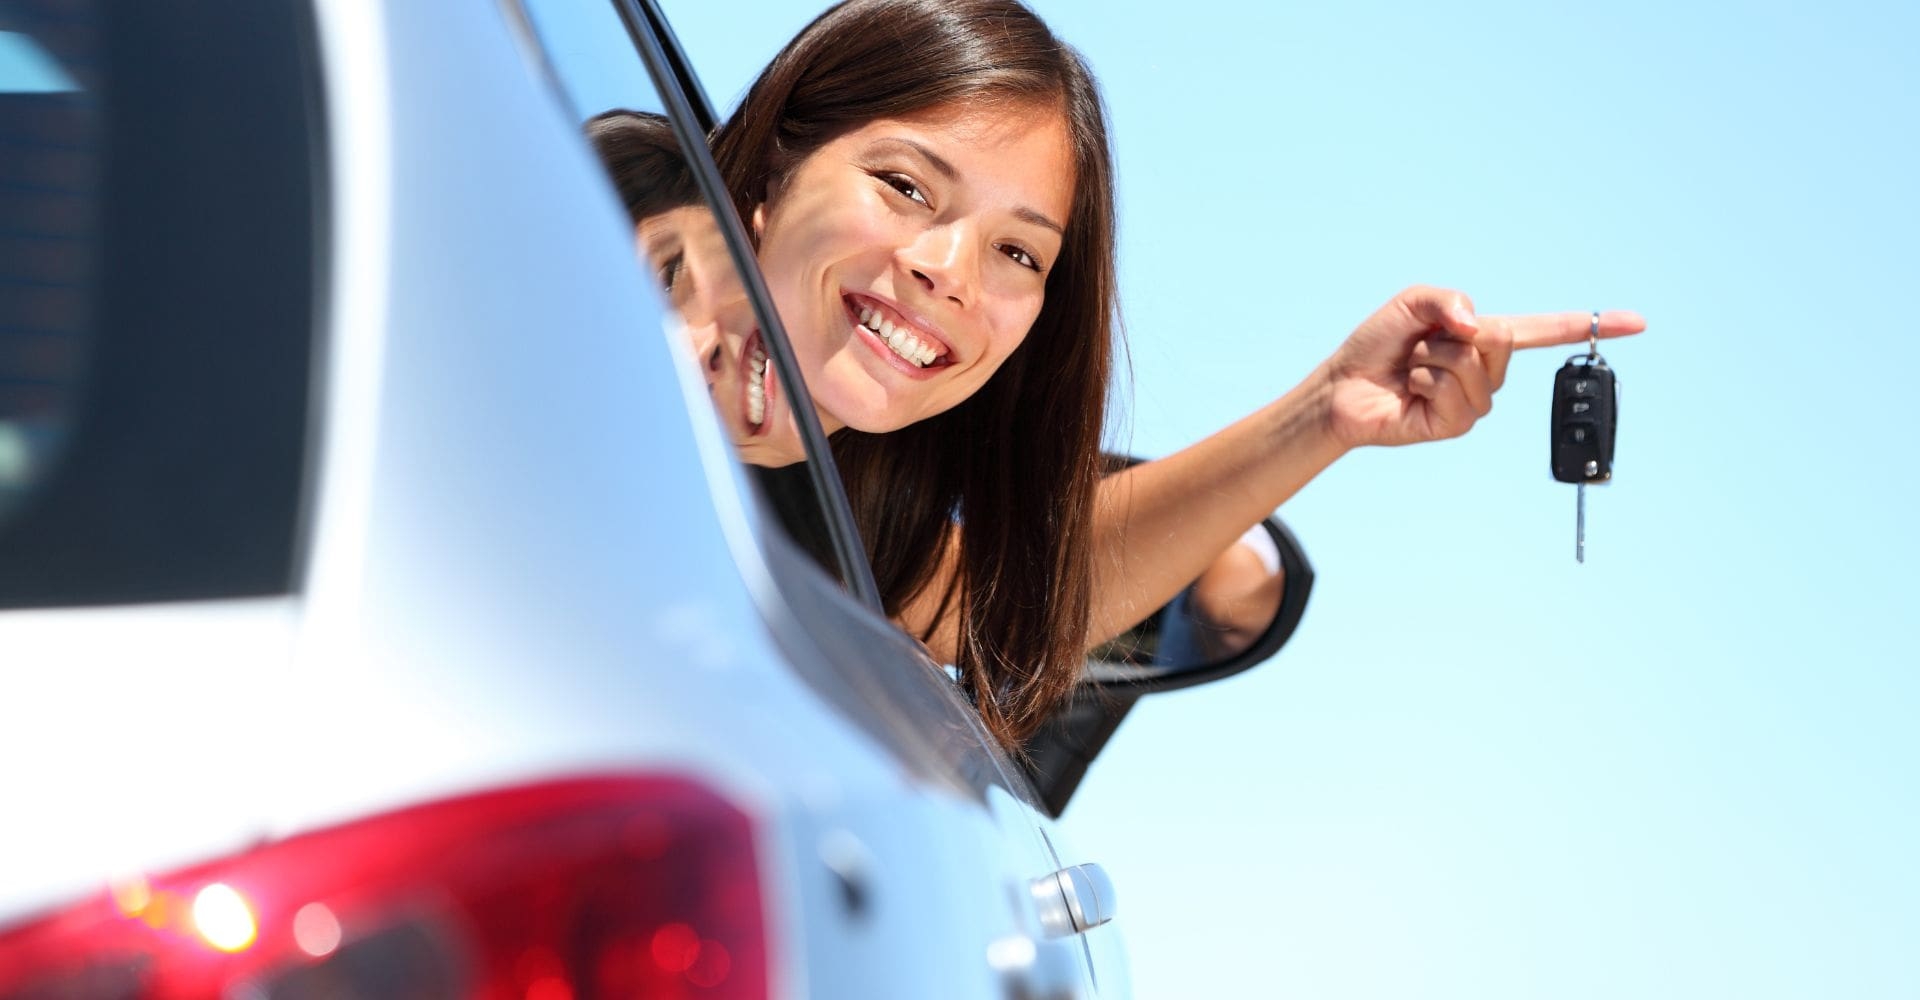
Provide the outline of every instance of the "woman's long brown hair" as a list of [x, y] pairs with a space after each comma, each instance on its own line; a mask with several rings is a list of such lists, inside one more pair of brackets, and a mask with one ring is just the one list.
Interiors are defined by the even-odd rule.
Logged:
[[1076, 173], [1073, 200], [1061, 251], [1047, 279], [1044, 307], [1024, 342], [979, 392], [950, 411], [887, 434], [840, 430], [831, 441], [889, 615], [896, 616], [931, 584], [957, 530], [957, 571], [934, 628], [951, 617], [957, 632], [956, 664], [988, 728], [1016, 749], [1069, 694], [1082, 666], [1090, 620], [1093, 503], [1101, 466], [1100, 445], [1113, 346], [1115, 289], [1113, 187], [1105, 114], [1095, 83], [1081, 58], [1017, 0], [847, 0], [821, 15], [774, 58], [716, 138], [715, 155], [743, 218], [749, 218], [795, 165], [827, 142], [877, 119], [906, 117], [938, 107], [1002, 107], [1065, 115]]

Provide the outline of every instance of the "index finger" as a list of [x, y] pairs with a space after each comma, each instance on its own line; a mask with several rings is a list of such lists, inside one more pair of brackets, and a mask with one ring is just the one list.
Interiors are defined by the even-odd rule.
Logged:
[[[1513, 336], [1513, 346], [1515, 350], [1581, 343], [1587, 341], [1592, 324], [1593, 312], [1546, 313], [1496, 317], [1506, 323]], [[1646, 328], [1646, 321], [1638, 313], [1627, 310], [1608, 310], [1600, 313], [1599, 338], [1608, 339], [1637, 334]]]

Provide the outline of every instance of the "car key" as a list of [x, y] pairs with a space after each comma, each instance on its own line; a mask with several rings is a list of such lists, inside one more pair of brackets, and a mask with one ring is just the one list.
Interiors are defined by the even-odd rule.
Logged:
[[1576, 560], [1584, 563], [1585, 491], [1588, 483], [1604, 483], [1611, 479], [1618, 401], [1618, 383], [1611, 368], [1597, 351], [1599, 314], [1593, 314], [1588, 353], [1571, 357], [1555, 375], [1551, 436], [1551, 468], [1555, 480], [1577, 484], [1576, 519]]

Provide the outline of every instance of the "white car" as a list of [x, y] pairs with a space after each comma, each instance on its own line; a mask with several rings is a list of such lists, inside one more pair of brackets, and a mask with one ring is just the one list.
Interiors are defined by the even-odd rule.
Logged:
[[[945, 670], [882, 617], [828, 458], [801, 498], [842, 544], [824, 570], [785, 537], [767, 498], [733, 456], [662, 299], [636, 264], [633, 230], [579, 130], [585, 116], [615, 106], [663, 112], [689, 137], [712, 120], [656, 8], [630, 0], [449, 5], [371, 0], [137, 3], [27, 1], [0, 9], [0, 798], [0, 997], [1126, 997], [1112, 885], [1050, 826], [1091, 759], [1137, 696], [1242, 670], [1275, 650], [1299, 620], [1312, 572], [1273, 521], [1288, 588], [1279, 616], [1256, 648], [1212, 665], [1097, 664], [1082, 698], [1017, 762], [997, 748]], [[735, 219], [721, 207], [748, 289], [759, 289]], [[712, 197], [711, 164], [700, 151], [692, 164]]]

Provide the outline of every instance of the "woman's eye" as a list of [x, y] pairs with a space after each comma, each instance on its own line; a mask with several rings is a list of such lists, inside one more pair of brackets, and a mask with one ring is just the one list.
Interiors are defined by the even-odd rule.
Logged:
[[896, 173], [881, 174], [883, 181], [900, 193], [910, 199], [923, 205], [929, 205], [928, 201], [911, 178], [905, 175]]
[[658, 277], [664, 290], [671, 292], [684, 268], [685, 262], [685, 252], [677, 252], [660, 264], [658, 271]]
[[1042, 269], [1039, 260], [1027, 251], [1017, 246], [1008, 244], [1002, 244], [998, 248], [1017, 264], [1039, 273]]

